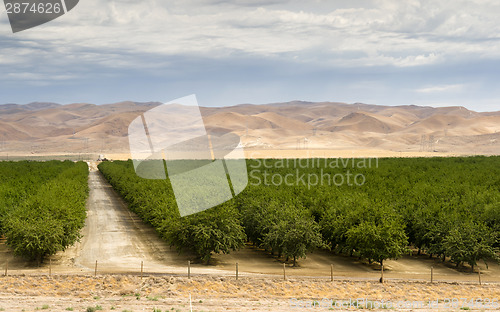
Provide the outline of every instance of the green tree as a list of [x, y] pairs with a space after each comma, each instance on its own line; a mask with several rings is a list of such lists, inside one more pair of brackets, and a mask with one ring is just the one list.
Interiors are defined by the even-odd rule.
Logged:
[[360, 256], [369, 260], [374, 260], [378, 262], [382, 265], [384, 260], [398, 258], [408, 251], [407, 246], [408, 242], [407, 237], [404, 231], [404, 225], [396, 219], [388, 218], [380, 219], [378, 224], [372, 221], [365, 221], [347, 231], [347, 244], [351, 246]]
[[[493, 204], [487, 206], [483, 215], [482, 219], [497, 236], [498, 237], [500, 237], [500, 199], [499, 197], [499, 201]], [[498, 248], [500, 248], [500, 238], [494, 246]]]
[[498, 254], [499, 250], [493, 246], [498, 242], [498, 235], [490, 229], [482, 222], [467, 221], [463, 223], [456, 223], [444, 240], [444, 246], [446, 252], [457, 265], [457, 266], [464, 262], [468, 263], [471, 267], [472, 273], [478, 261], [481, 260], [485, 261], [491, 259], [498, 261], [499, 257]]
[[41, 263], [46, 256], [55, 254], [59, 250], [63, 250], [64, 229], [60, 221], [46, 214], [36, 212], [35, 214], [25, 215], [26, 214], [13, 216], [6, 222], [6, 226], [7, 245], [11, 247], [16, 255], [22, 256], [28, 259]]
[[208, 264], [213, 253], [228, 253], [232, 250], [236, 250], [240, 248], [244, 245], [246, 238], [243, 227], [241, 225], [235, 208], [230, 204], [223, 204], [223, 205], [195, 214], [178, 219], [169, 230], [166, 237], [172, 244], [176, 246], [179, 252], [186, 248], [193, 250], [198, 256], [202, 260]]
[[42, 262], [45, 256], [51, 255], [70, 246], [80, 238], [80, 229], [84, 226], [86, 215], [85, 205], [88, 192], [88, 168], [86, 163], [80, 163], [51, 161], [49, 162], [36, 162], [4, 163], [0, 164], [1, 168], [6, 170], [1, 173], [10, 177], [9, 182], [23, 196], [12, 196], [11, 192], [3, 193], [3, 198], [6, 199], [5, 214], [1, 216], [2, 230], [7, 238], [7, 245], [11, 247], [16, 255]]
[[293, 266], [297, 266], [297, 258], [305, 258], [307, 253], [321, 247], [326, 247], [321, 237], [319, 225], [312, 219], [301, 218], [301, 219], [294, 220], [285, 225], [284, 230], [280, 233], [283, 237], [283, 252], [285, 256], [293, 258]]

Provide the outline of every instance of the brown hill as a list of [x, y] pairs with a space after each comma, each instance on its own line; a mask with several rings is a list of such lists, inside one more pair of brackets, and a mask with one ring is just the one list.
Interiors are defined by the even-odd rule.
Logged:
[[204, 120], [206, 127], [212, 128], [217, 128], [229, 130], [233, 131], [244, 130], [247, 128], [254, 129], [260, 129], [273, 128], [273, 124], [269, 121], [263, 118], [257, 116], [251, 115], [243, 115], [239, 113], [233, 112], [223, 112], [219, 113], [216, 113], [205, 117]]
[[391, 125], [365, 113], [354, 112], [347, 115], [343, 117], [337, 122], [333, 125], [322, 129], [328, 131], [340, 131], [349, 130], [357, 132], [370, 132], [387, 133], [392, 132], [395, 128], [395, 126]]
[[289, 118], [279, 114], [272, 112], [264, 112], [254, 116], [261, 118], [270, 122], [273, 126], [273, 128], [277, 128], [297, 130], [309, 130], [313, 128], [313, 126], [302, 121], [295, 119]]
[[[401, 106], [386, 106], [357, 103], [319, 102], [294, 101], [261, 105], [244, 104], [228, 107], [202, 107], [201, 112], [207, 129], [217, 129], [236, 133], [241, 136], [242, 144], [249, 149], [339, 149], [347, 150], [374, 149], [393, 151], [437, 151], [449, 153], [467, 153], [500, 154], [500, 112], [478, 113], [459, 106], [438, 108], [409, 105]], [[141, 103], [126, 101], [107, 105], [80, 103], [65, 105], [53, 103], [10, 104], [0, 105], [0, 154], [27, 151], [31, 153], [84, 152], [128, 152], [128, 125], [139, 115], [161, 104], [157, 102]], [[172, 120], [184, 122], [183, 106], [172, 107]]]

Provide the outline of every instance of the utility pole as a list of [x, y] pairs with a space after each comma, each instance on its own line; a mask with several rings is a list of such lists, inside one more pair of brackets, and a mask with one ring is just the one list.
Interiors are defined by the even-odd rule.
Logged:
[[429, 135], [429, 151], [432, 152], [434, 151], [434, 135]]

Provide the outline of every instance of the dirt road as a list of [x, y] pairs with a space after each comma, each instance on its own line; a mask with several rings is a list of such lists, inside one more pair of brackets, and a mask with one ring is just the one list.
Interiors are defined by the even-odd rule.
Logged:
[[97, 260], [98, 271], [108, 273], [129, 272], [140, 272], [142, 261], [145, 272], [166, 273], [186, 273], [186, 264], [191, 255], [187, 254], [179, 255], [175, 248], [170, 248], [166, 242], [160, 239], [152, 227], [146, 224], [135, 214], [129, 210], [125, 203], [117, 194], [94, 165], [90, 163], [89, 184], [90, 193], [87, 203], [87, 215], [86, 224], [82, 232], [83, 237], [80, 242], [69, 248], [64, 252], [53, 257], [53, 264], [56, 270], [67, 271], [67, 270], [94, 271]]
[[74, 265], [80, 267], [88, 269], [94, 269], [96, 260], [98, 261], [98, 269], [109, 271], [131, 270], [139, 268], [142, 260], [149, 266], [161, 266], [165, 256], [174, 256], [164, 242], [157, 238], [152, 228], [147, 226], [134, 214], [129, 211], [124, 203], [116, 194], [99, 171], [91, 171], [89, 177], [89, 184], [90, 192], [87, 205], [88, 209], [86, 223], [82, 233], [83, 237], [81, 242], [67, 250], [61, 260], [64, 260], [64, 256], [74, 259]]

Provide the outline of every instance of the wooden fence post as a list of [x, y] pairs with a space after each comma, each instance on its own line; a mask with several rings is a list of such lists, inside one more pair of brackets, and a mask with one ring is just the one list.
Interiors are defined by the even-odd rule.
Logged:
[[143, 261], [141, 261], [141, 280], [143, 277]]
[[482, 284], [481, 279], [480, 267], [478, 265], [478, 273], [479, 285], [481, 285]]
[[286, 265], [287, 264], [283, 263], [283, 273], [284, 279], [286, 282]]
[[98, 262], [96, 259], [95, 266], [95, 277], [97, 274], [97, 270]]
[[8, 266], [9, 262], [7, 260], [5, 270], [5, 276], [8, 276]]
[[332, 263], [330, 269], [331, 267], [331, 280], [333, 283], [333, 265]]
[[384, 283], [384, 266], [382, 263], [381, 268], [381, 274], [380, 283]]
[[188, 277], [190, 280], [191, 276], [191, 264], [189, 259], [188, 261]]
[[236, 262], [236, 280], [238, 280], [239, 270], [238, 266], [238, 262]]
[[49, 276], [51, 276], [51, 270], [52, 272], [51, 268], [52, 270], [51, 265], [51, 259], [49, 259]]
[[433, 283], [433, 266], [431, 266], [431, 283]]

